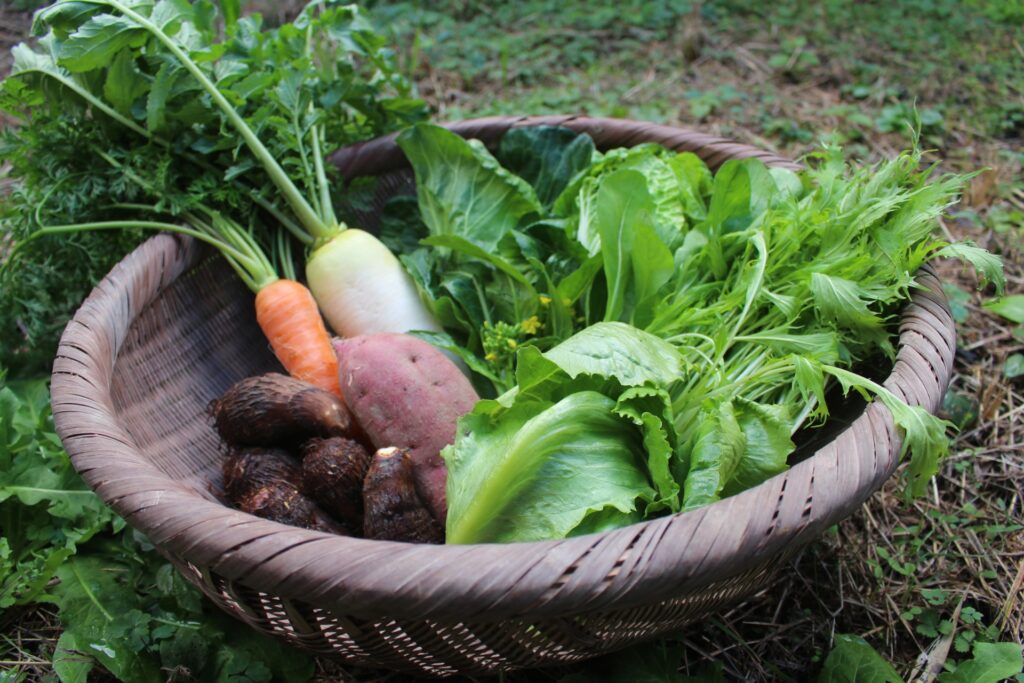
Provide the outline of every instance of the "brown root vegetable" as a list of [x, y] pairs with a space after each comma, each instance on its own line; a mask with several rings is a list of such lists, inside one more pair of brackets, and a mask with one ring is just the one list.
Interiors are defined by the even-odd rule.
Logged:
[[314, 437], [352, 436], [356, 428], [350, 412], [343, 401], [329, 392], [297, 379], [277, 373], [268, 373], [263, 375], [243, 379], [230, 387], [220, 399], [211, 402], [210, 411], [214, 418], [216, 428], [225, 442], [233, 446], [292, 446]]
[[446, 515], [445, 485], [447, 471], [439, 452], [454, 440], [458, 418], [472, 409], [479, 398], [469, 381], [449, 358], [425, 341], [404, 334], [379, 334], [334, 341], [339, 359], [339, 377], [346, 403], [375, 449], [390, 446], [408, 449], [415, 469], [416, 484], [435, 519], [443, 527]]
[[242, 511], [266, 519], [298, 527], [342, 535], [349, 535], [344, 527], [331, 518], [310, 499], [292, 486], [280, 482], [250, 490], [236, 501], [236, 506]]
[[228, 498], [233, 501], [237, 500], [253, 489], [282, 483], [298, 489], [301, 482], [301, 472], [297, 462], [285, 450], [269, 448], [244, 448], [230, 450], [222, 465], [223, 488]]
[[233, 449], [225, 459], [222, 470], [224, 490], [229, 500], [240, 510], [266, 519], [294, 526], [337, 534], [346, 535], [348, 531], [300, 491], [301, 472], [297, 462], [284, 450], [263, 448]]
[[341, 437], [334, 437], [326, 439], [312, 439], [303, 444], [301, 472], [303, 492], [349, 528], [358, 531], [363, 528], [363, 501], [362, 494], [363, 482], [370, 464], [371, 456], [359, 442]]
[[364, 512], [364, 537], [371, 539], [421, 543], [442, 543], [444, 536], [443, 528], [429, 511], [417, 490], [413, 477], [414, 465], [408, 450], [395, 448], [385, 448], [377, 451], [373, 457], [363, 488]]

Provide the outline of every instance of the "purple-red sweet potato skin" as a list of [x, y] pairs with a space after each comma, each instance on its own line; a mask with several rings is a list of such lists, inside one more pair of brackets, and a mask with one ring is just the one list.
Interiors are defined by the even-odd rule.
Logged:
[[339, 377], [346, 403], [375, 448], [396, 447], [409, 450], [415, 469], [416, 484], [421, 496], [438, 522], [444, 524], [446, 513], [445, 487], [447, 470], [439, 452], [455, 440], [457, 419], [470, 411], [479, 398], [468, 379], [448, 357], [427, 342], [405, 334], [379, 334], [334, 341], [339, 361]]

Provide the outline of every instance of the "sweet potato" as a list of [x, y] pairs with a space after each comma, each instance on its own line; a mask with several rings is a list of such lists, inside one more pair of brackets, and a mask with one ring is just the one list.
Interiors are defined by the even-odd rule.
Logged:
[[330, 393], [303, 381], [276, 372], [263, 375], [243, 379], [230, 387], [219, 400], [211, 402], [210, 411], [214, 418], [216, 428], [225, 442], [233, 446], [272, 446], [295, 447], [311, 437], [352, 436], [356, 430], [351, 414], [342, 400]]
[[334, 341], [339, 360], [339, 377], [345, 401], [374, 448], [393, 446], [408, 450], [412, 461], [416, 486], [435, 519], [443, 526], [446, 514], [445, 490], [446, 468], [439, 451], [454, 441], [457, 419], [472, 409], [479, 397], [464, 374], [441, 352], [425, 341], [404, 334], [379, 334]]

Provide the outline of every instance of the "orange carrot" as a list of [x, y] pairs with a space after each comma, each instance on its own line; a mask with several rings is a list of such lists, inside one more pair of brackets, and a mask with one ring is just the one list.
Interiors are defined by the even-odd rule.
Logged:
[[255, 302], [257, 321], [270, 343], [275, 354], [289, 374], [296, 378], [310, 383], [341, 397], [337, 359], [316, 303], [308, 289], [300, 283], [293, 280], [279, 279], [259, 289]]

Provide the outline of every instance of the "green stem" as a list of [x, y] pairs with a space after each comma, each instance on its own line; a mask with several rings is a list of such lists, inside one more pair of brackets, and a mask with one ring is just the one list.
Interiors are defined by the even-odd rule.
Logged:
[[218, 215], [214, 220], [214, 229], [239, 248], [244, 249], [259, 266], [259, 271], [253, 271], [254, 276], [260, 283], [261, 288], [278, 278], [274, 266], [263, 250], [255, 243], [255, 239], [251, 233], [232, 221]]
[[750, 393], [739, 390], [745, 385], [753, 385], [757, 382], [762, 382], [766, 379], [782, 374], [792, 375], [792, 364], [781, 359], [769, 364], [752, 373], [724, 384], [720, 385], [707, 393], [706, 398], [721, 396], [729, 397], [738, 396], [745, 398], [751, 398]]
[[763, 283], [767, 260], [767, 246], [762, 232], [758, 231], [750, 237], [758, 253], [758, 258], [756, 263], [753, 281], [747, 287], [744, 305], [731, 331], [728, 339], [719, 351], [718, 357], [720, 362], [728, 350], [732, 346], [742, 327], [750, 311], [753, 302], [758, 298]]
[[[208, 222], [189, 212], [185, 217], [213, 237], [222, 241], [231, 248], [232, 252], [221, 251], [223, 255], [251, 290], [257, 292], [278, 279], [275, 269], [250, 233], [244, 230], [233, 221], [206, 207], [199, 207], [210, 217]], [[240, 254], [243, 259], [238, 259], [235, 254]]]
[[243, 187], [249, 194], [251, 199], [268, 213], [296, 238], [301, 243], [307, 246], [311, 246], [314, 242], [313, 238], [288, 216], [251, 188]]
[[[136, 221], [120, 220], [118, 221], [109, 221], [45, 226], [37, 230], [23, 240], [20, 244], [48, 235], [111, 229], [146, 229], [176, 232], [194, 237], [210, 244], [218, 248], [231, 248], [203, 232], [177, 225], [168, 223], [151, 221]], [[241, 258], [246, 258], [240, 254], [235, 254]]]
[[[293, 111], [293, 127], [302, 165], [306, 189], [317, 208], [322, 221], [326, 216], [322, 200], [317, 183], [317, 178], [314, 171], [309, 164], [304, 137], [297, 111]], [[311, 20], [306, 27], [305, 44], [306, 55], [312, 64], [311, 47], [313, 24]], [[314, 137], [313, 141], [315, 146], [315, 125], [312, 126]], [[312, 99], [309, 104], [308, 110], [312, 110]]]
[[113, 622], [114, 618], [104, 607], [99, 601], [87, 583], [80, 574], [76, 563], [72, 563], [72, 570], [84, 593], [95, 606], [108, 622]]
[[96, 495], [92, 490], [85, 490], [59, 489], [21, 486], [5, 486], [5, 492], [18, 493], [28, 493], [52, 496], [58, 495], [62, 497], [69, 496], [80, 495], [91, 499]]
[[326, 175], [318, 130], [319, 126], [315, 124], [312, 127], [312, 133], [313, 155], [317, 181], [320, 193], [320, 201], [322, 214], [327, 222], [332, 225], [338, 225], [341, 230], [346, 229], [339, 225], [334, 211], [330, 191], [328, 180]]
[[58, 180], [44, 195], [37, 205], [33, 215], [37, 224], [42, 226], [41, 212], [49, 200], [50, 196], [54, 193], [63, 185], [65, 181], [78, 177], [80, 174], [72, 174]]
[[105, 208], [115, 209], [151, 211], [155, 213], [160, 213], [154, 205], [129, 202], [120, 202], [107, 205]]
[[697, 332], [684, 332], [666, 338], [666, 341], [673, 343], [679, 343], [688, 338], [693, 337], [705, 342], [714, 349], [715, 341], [711, 337], [705, 334]]
[[[318, 124], [314, 122], [311, 127], [312, 143], [312, 152], [319, 195], [319, 201], [321, 209], [321, 217], [331, 225], [338, 226], [340, 230], [344, 230], [346, 226], [339, 226], [333, 207], [329, 186], [324, 168], [323, 157]], [[312, 20], [307, 28], [306, 41], [306, 54], [311, 64], [315, 62], [313, 51], [313, 43]], [[308, 109], [310, 112], [314, 111], [313, 103], [311, 99]], [[322, 0], [317, 7], [323, 12], [324, 5]]]
[[121, 114], [70, 78], [59, 72], [40, 68], [28, 68], [11, 75], [15, 76], [25, 73], [35, 72], [52, 78], [70, 89], [98, 109], [124, 126], [137, 133], [167, 146], [166, 142], [154, 136], [147, 130]]
[[183, 622], [157, 617], [151, 617], [153, 621], [181, 629], [198, 630], [202, 626], [197, 622]]
[[[216, 248], [227, 257], [237, 260], [240, 264], [254, 265], [249, 257], [238, 252], [228, 244], [211, 236], [205, 232], [192, 229], [182, 226], [168, 223], [149, 221], [104, 221], [100, 222], [46, 226], [34, 232], [18, 244], [18, 248], [35, 239], [47, 235], [110, 229], [147, 229], [171, 232], [187, 235], [211, 245]], [[246, 274], [239, 273], [250, 288], [255, 286], [254, 280]]]
[[790, 434], [792, 435], [796, 433], [813, 410], [815, 410], [817, 406], [817, 397], [811, 397], [805, 404], [798, 415], [794, 419], [790, 429]]
[[161, 29], [146, 18], [116, 0], [85, 0], [92, 3], [112, 7], [134, 21], [153, 35], [171, 52], [209, 95], [215, 104], [221, 109], [284, 196], [301, 224], [316, 238], [327, 239], [336, 233], [336, 228], [323, 222], [269, 151], [215, 85], [189, 56]]
[[275, 254], [279, 271], [283, 277], [294, 281], [298, 279], [296, 273], [292, 256], [290, 243], [283, 233], [277, 232], [275, 236]]
[[293, 115], [292, 121], [295, 137], [303, 172], [303, 178], [306, 190], [317, 202], [317, 205], [313, 208], [318, 211], [322, 219], [324, 215], [323, 208], [319, 203], [319, 195], [315, 183], [315, 176], [313, 168], [310, 166], [305, 144], [301, 132], [301, 126], [297, 115]]

